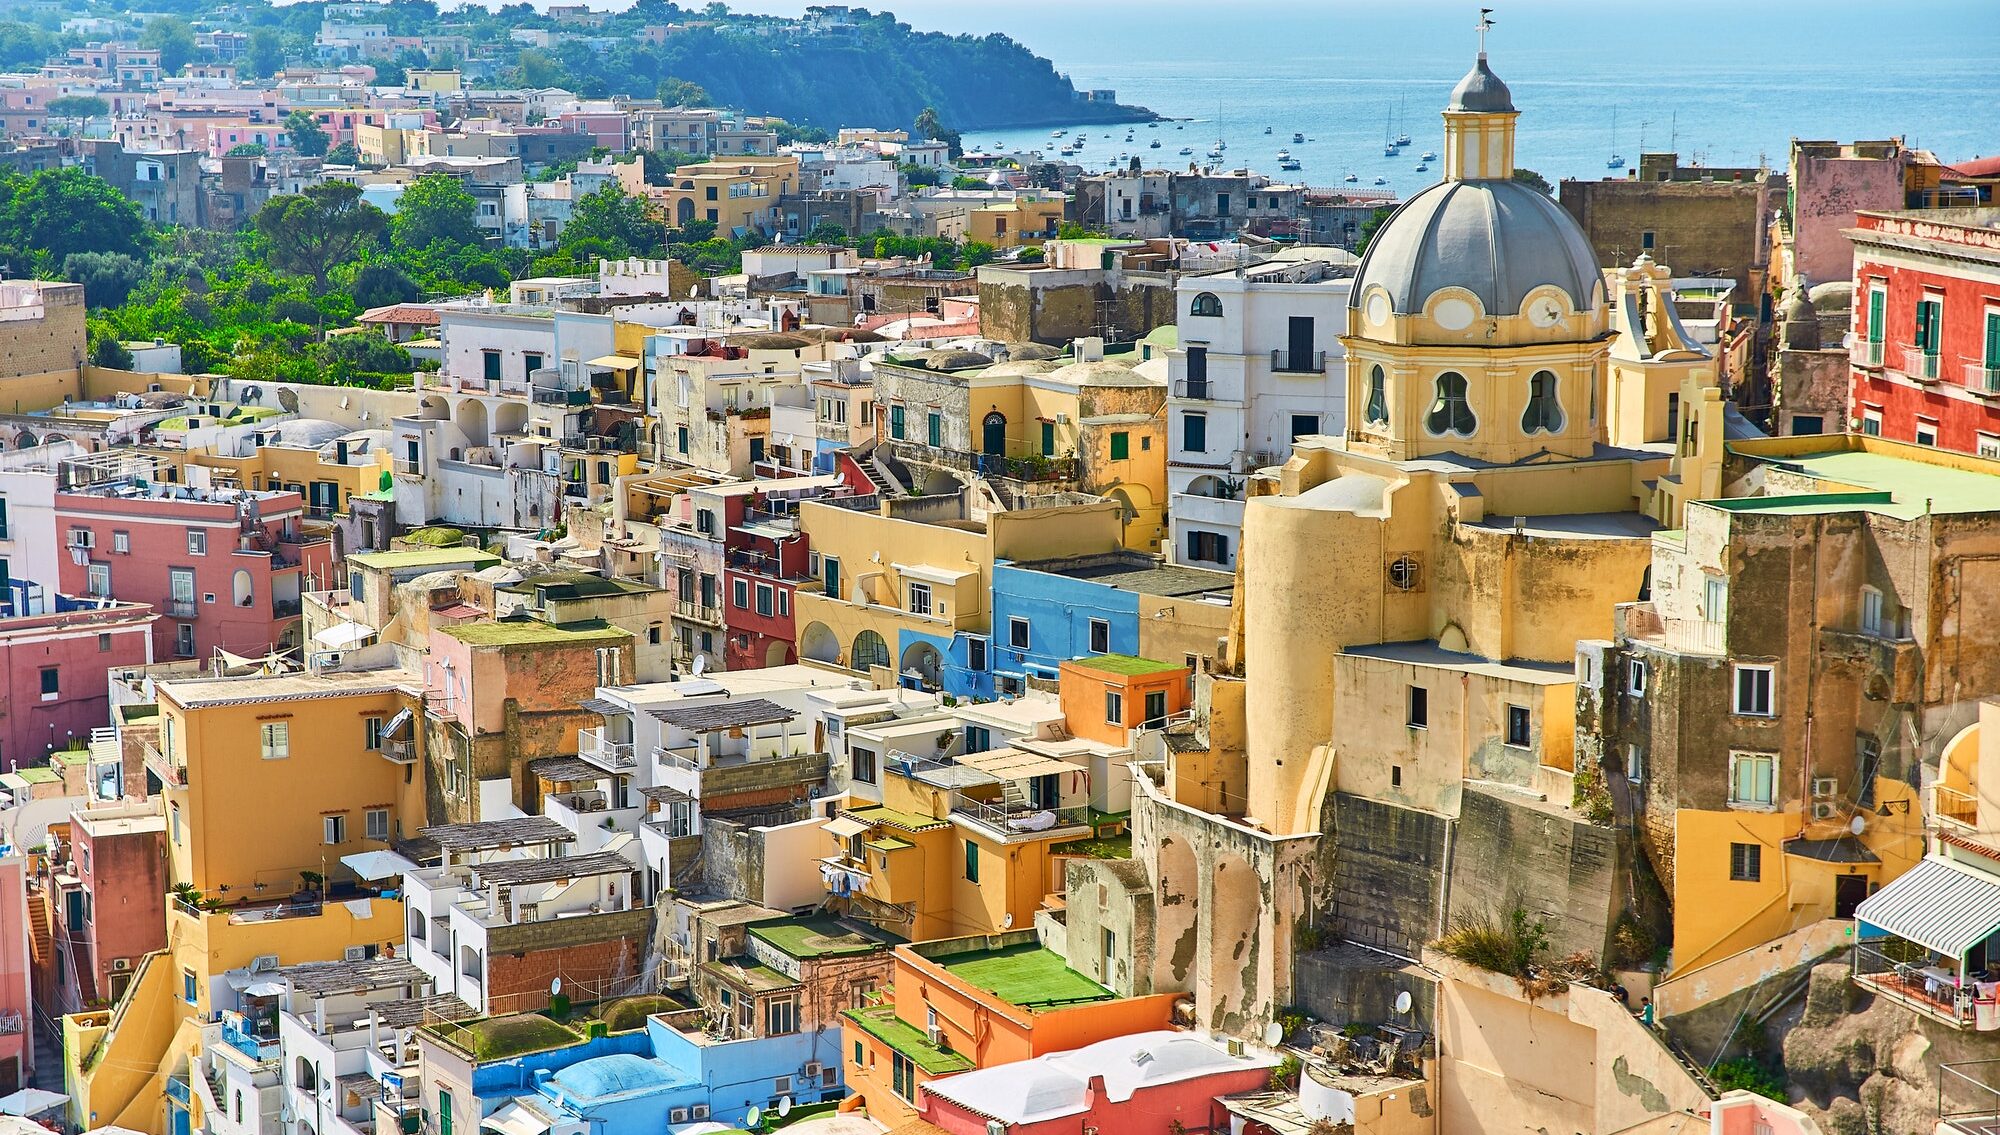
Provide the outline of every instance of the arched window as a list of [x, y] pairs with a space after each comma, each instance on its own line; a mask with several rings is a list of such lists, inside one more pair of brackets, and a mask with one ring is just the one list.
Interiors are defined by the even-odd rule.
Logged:
[[886, 642], [880, 634], [872, 630], [864, 630], [856, 634], [850, 660], [851, 669], [866, 670], [872, 667], [889, 667], [890, 657]]
[[1469, 437], [1476, 429], [1477, 421], [1467, 399], [1467, 380], [1460, 373], [1447, 371], [1438, 375], [1435, 381], [1436, 396], [1427, 414], [1426, 423], [1429, 432], [1436, 435], [1452, 434]]
[[1561, 432], [1564, 424], [1564, 416], [1558, 401], [1558, 381], [1554, 373], [1544, 370], [1535, 373], [1529, 380], [1529, 398], [1520, 423], [1525, 434]]
[[1366, 422], [1373, 424], [1386, 424], [1388, 420], [1386, 405], [1386, 375], [1383, 367], [1378, 364], [1373, 366], [1370, 373], [1368, 395], [1366, 407]]
[[1399, 591], [1409, 592], [1417, 590], [1421, 582], [1421, 569], [1417, 560], [1409, 555], [1403, 555], [1391, 563], [1389, 570], [1389, 581], [1392, 587]]
[[1190, 306], [1189, 313], [1192, 316], [1219, 317], [1223, 314], [1221, 302], [1214, 293], [1202, 292], [1195, 296]]
[[237, 607], [248, 607], [254, 604], [254, 589], [251, 575], [247, 570], [239, 569], [232, 574], [232, 600]]

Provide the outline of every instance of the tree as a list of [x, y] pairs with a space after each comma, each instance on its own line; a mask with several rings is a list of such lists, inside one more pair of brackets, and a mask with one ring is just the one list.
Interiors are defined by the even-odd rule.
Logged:
[[361, 156], [355, 143], [351, 141], [345, 141], [330, 148], [325, 155], [325, 162], [330, 165], [357, 166], [361, 164]]
[[33, 251], [50, 265], [60, 265], [72, 254], [84, 252], [111, 252], [138, 256], [149, 234], [139, 207], [102, 179], [84, 172], [79, 166], [38, 171], [27, 176], [0, 178], [0, 246]]
[[387, 263], [367, 264], [357, 272], [349, 290], [358, 305], [366, 309], [416, 301], [421, 295], [419, 288], [399, 266]]
[[252, 220], [257, 231], [268, 242], [272, 266], [312, 276], [319, 287], [324, 290], [330, 270], [380, 238], [388, 223], [382, 211], [361, 199], [361, 188], [351, 183], [334, 181], [312, 186], [300, 194], [271, 198]]
[[108, 113], [110, 108], [107, 99], [90, 95], [67, 95], [50, 100], [44, 108], [50, 118], [84, 119], [102, 116]]
[[224, 157], [254, 157], [265, 156], [268, 152], [267, 147], [259, 143], [250, 142], [237, 144], [226, 151]]
[[290, 111], [284, 119], [285, 128], [295, 152], [303, 156], [323, 156], [328, 152], [330, 137], [312, 113], [303, 109]]
[[1516, 168], [1512, 175], [1512, 180], [1530, 187], [1546, 195], [1553, 195], [1554, 189], [1546, 177], [1534, 170], [1526, 168]]
[[1386, 207], [1381, 207], [1374, 210], [1368, 219], [1363, 222], [1359, 230], [1355, 250], [1357, 254], [1364, 252], [1382, 223], [1386, 221], [1394, 210]]
[[947, 142], [949, 155], [956, 160], [963, 152], [961, 136], [958, 131], [944, 127], [935, 107], [927, 106], [916, 117], [914, 125], [919, 136], [925, 139]]
[[138, 258], [123, 253], [109, 252], [83, 252], [69, 255], [62, 263], [62, 274], [68, 281], [83, 284], [87, 306], [97, 308], [120, 307], [145, 275], [146, 267]]
[[944, 178], [938, 169], [910, 163], [902, 165], [900, 169], [906, 183], [909, 187], [932, 186], [939, 185]]
[[989, 187], [988, 183], [977, 178], [963, 175], [953, 177], [950, 187], [957, 190], [972, 190], [985, 189]]
[[243, 60], [245, 75], [253, 78], [270, 76], [283, 69], [286, 62], [286, 53], [283, 38], [277, 30], [269, 27], [258, 27], [251, 32]]
[[107, 329], [101, 329], [90, 344], [90, 356], [92, 365], [108, 369], [130, 370], [134, 361], [131, 353], [118, 338]]
[[804, 236], [804, 243], [811, 245], [841, 245], [848, 243], [848, 234], [842, 226], [828, 221], [820, 221]]
[[664, 235], [664, 227], [652, 218], [643, 199], [628, 194], [617, 183], [609, 183], [574, 203], [570, 220], [562, 229], [560, 244], [565, 250], [586, 240], [602, 241], [606, 246], [625, 248], [621, 255], [650, 255], [658, 250]]
[[664, 105], [694, 108], [710, 106], [710, 93], [698, 83], [669, 76], [658, 84], [657, 96]]
[[398, 201], [391, 229], [396, 244], [406, 249], [424, 249], [439, 241], [458, 246], [479, 246], [485, 242], [477, 224], [478, 205], [476, 200], [455, 177], [445, 173], [430, 173], [415, 179], [404, 190]]
[[161, 52], [160, 64], [163, 74], [172, 75], [180, 71], [196, 50], [196, 39], [187, 21], [174, 16], [157, 16], [148, 20], [141, 31], [140, 40], [141, 47], [157, 49]]

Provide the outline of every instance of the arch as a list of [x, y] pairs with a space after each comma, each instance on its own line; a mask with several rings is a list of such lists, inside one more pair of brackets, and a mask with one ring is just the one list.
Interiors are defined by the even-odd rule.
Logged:
[[1386, 372], [1384, 366], [1378, 363], [1372, 366], [1369, 374], [1365, 421], [1371, 424], [1384, 425], [1388, 423], [1388, 414], [1386, 406]]
[[840, 644], [838, 639], [826, 624], [814, 620], [805, 627], [798, 640], [798, 649], [801, 657], [820, 662], [837, 664], [840, 659]]
[[477, 398], [461, 399], [456, 408], [455, 421], [465, 437], [469, 447], [476, 447], [488, 445], [488, 414], [485, 404]]
[[421, 420], [449, 420], [451, 416], [449, 403], [446, 399], [435, 395], [426, 395], [421, 398], [417, 417]]
[[1435, 397], [1426, 416], [1426, 428], [1434, 435], [1472, 436], [1477, 427], [1477, 418], [1469, 404], [1467, 379], [1456, 371], [1444, 371], [1435, 378]]
[[495, 435], [521, 435], [526, 433], [529, 411], [525, 404], [510, 401], [502, 404], [495, 409], [493, 416], [493, 430]]
[[1111, 489], [1103, 495], [1119, 504], [1121, 521], [1128, 524], [1138, 517], [1139, 511], [1126, 487], [1122, 485]]
[[1217, 475], [1204, 474], [1195, 478], [1189, 483], [1187, 491], [1189, 495], [1220, 499], [1236, 499], [1236, 494], [1232, 491], [1229, 481]]
[[904, 650], [899, 668], [899, 682], [913, 682], [921, 689], [938, 689], [942, 665], [941, 654], [930, 642], [916, 641]]
[[1159, 841], [1155, 860], [1158, 891], [1156, 905], [1156, 971], [1154, 979], [1156, 989], [1186, 988], [1195, 970], [1200, 936], [1201, 876], [1193, 847], [1184, 837], [1164, 834]]
[[939, 469], [932, 469], [926, 475], [920, 489], [921, 494], [926, 496], [949, 495], [961, 492], [965, 486], [953, 473]]
[[1559, 383], [1556, 375], [1550, 370], [1538, 370], [1530, 377], [1527, 402], [1522, 415], [1521, 426], [1524, 434], [1547, 433], [1559, 433], [1563, 429], [1565, 418], [1559, 403]]
[[795, 660], [792, 644], [780, 640], [775, 640], [768, 644], [765, 651], [764, 666], [768, 668], [792, 664]]
[[992, 411], [985, 416], [982, 423], [982, 440], [981, 453], [992, 456], [1005, 456], [1007, 417], [998, 411]]
[[1211, 292], [1200, 292], [1190, 302], [1189, 315], [1199, 317], [1221, 317], [1223, 313], [1222, 305], [1218, 296]]
[[865, 629], [856, 634], [849, 657], [850, 668], [860, 671], [866, 671], [874, 667], [887, 668], [891, 663], [891, 656], [886, 642], [882, 635], [871, 629]]
[[678, 225], [684, 226], [695, 218], [695, 206], [693, 200], [686, 198], [681, 198], [676, 205], [676, 221]]
[[236, 607], [249, 607], [254, 601], [254, 590], [251, 574], [245, 569], [237, 569], [232, 576], [232, 601]]

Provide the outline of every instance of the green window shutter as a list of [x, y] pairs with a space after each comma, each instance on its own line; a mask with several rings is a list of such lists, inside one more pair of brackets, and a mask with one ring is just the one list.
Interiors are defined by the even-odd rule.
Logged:
[[1985, 318], [1984, 366], [1988, 369], [2000, 368], [2000, 312], [1989, 311]]
[[1882, 343], [1885, 338], [1885, 312], [1886, 292], [1879, 290], [1872, 290], [1869, 294], [1867, 341], [1871, 343]]
[[1053, 422], [1042, 422], [1041, 427], [1041, 452], [1043, 456], [1052, 456], [1055, 451], [1055, 427]]
[[905, 437], [905, 407], [901, 405], [892, 405], [890, 409], [891, 427], [890, 431], [892, 438], [900, 440]]
[[979, 882], [979, 849], [976, 843], [968, 839], [965, 843], [965, 879], [975, 883]]
[[1129, 433], [1120, 431], [1112, 433], [1110, 440], [1110, 456], [1112, 460], [1125, 460], [1129, 458]]

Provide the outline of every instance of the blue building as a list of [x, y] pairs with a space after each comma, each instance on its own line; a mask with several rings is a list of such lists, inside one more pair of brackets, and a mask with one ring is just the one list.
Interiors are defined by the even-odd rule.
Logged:
[[993, 575], [991, 670], [1000, 688], [1028, 677], [1054, 679], [1061, 662], [1092, 655], [1121, 654], [1180, 662], [1190, 644], [1169, 643], [1162, 623], [1171, 622], [1173, 631], [1182, 631], [1190, 620], [1160, 618], [1158, 614], [1192, 602], [1216, 609], [1215, 623], [1226, 626], [1228, 599], [1235, 583], [1232, 573], [1170, 565], [1136, 552], [1117, 553], [1029, 563], [1005, 561], [996, 564]]

